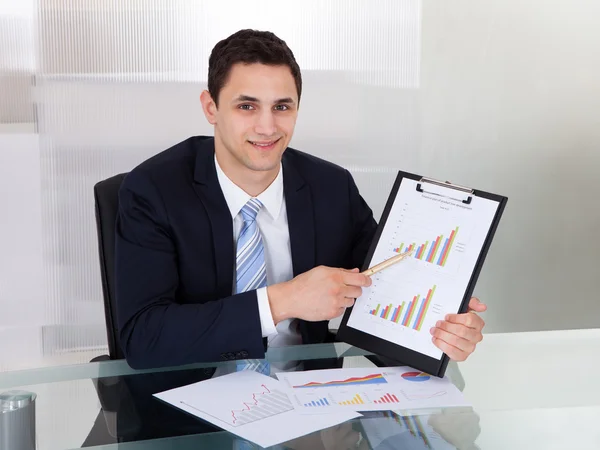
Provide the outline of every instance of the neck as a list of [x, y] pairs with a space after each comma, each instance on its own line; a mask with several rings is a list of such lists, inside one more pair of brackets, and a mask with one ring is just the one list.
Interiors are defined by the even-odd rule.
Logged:
[[273, 182], [279, 174], [280, 165], [271, 170], [259, 171], [249, 169], [241, 164], [231, 155], [226, 151], [218, 151], [215, 145], [215, 153], [218, 164], [225, 175], [235, 184], [252, 197], [256, 197], [266, 190]]

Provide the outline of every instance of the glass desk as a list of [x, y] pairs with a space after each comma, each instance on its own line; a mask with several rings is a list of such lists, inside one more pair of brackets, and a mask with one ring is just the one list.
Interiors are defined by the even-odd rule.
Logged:
[[[473, 405], [472, 409], [454, 409], [420, 412], [401, 410], [396, 413], [371, 413], [338, 426], [287, 443], [278, 448], [326, 450], [355, 448], [396, 449], [600, 449], [600, 385], [597, 379], [600, 351], [600, 330], [573, 330], [552, 332], [489, 334], [467, 362], [450, 364], [447, 374]], [[216, 365], [208, 364], [140, 371], [133, 370], [123, 361], [101, 361], [85, 364], [0, 373], [0, 393], [17, 388], [36, 393], [37, 450], [64, 450], [87, 447], [98, 450], [161, 449], [244, 449], [237, 437], [154, 399], [151, 394], [206, 378]], [[266, 358], [272, 362], [303, 360], [306, 369], [337, 367], [375, 367], [376, 355], [341, 343], [320, 345], [270, 349]]]

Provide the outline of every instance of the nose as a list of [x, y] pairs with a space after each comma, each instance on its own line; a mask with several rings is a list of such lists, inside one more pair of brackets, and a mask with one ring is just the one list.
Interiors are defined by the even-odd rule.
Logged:
[[260, 135], [265, 136], [271, 136], [275, 134], [277, 129], [274, 115], [272, 111], [264, 108], [258, 116], [257, 122], [255, 125], [255, 132]]

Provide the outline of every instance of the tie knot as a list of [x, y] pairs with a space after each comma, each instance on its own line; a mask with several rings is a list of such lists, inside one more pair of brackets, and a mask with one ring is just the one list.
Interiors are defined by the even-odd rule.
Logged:
[[263, 204], [256, 198], [252, 198], [242, 207], [241, 212], [243, 219], [246, 222], [255, 220], [257, 215], [259, 211]]

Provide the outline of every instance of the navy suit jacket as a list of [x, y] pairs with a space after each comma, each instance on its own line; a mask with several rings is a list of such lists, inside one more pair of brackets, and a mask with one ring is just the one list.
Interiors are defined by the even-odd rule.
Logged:
[[[134, 369], [248, 358], [263, 358], [265, 349], [262, 336], [256, 290], [233, 295], [235, 250], [232, 218], [217, 178], [214, 160], [214, 141], [212, 137], [199, 136], [190, 138], [160, 153], [139, 165], [126, 176], [119, 193], [119, 208], [116, 227], [116, 292], [117, 318], [121, 345], [128, 362]], [[361, 197], [350, 173], [341, 167], [288, 147], [282, 157], [284, 193], [287, 210], [294, 277], [319, 265], [347, 268], [361, 267], [376, 229], [372, 211]], [[304, 343], [321, 343], [328, 339], [328, 321], [310, 322], [301, 320], [299, 326]]]

